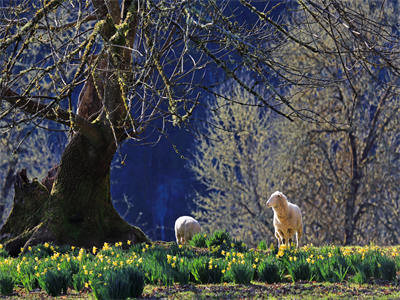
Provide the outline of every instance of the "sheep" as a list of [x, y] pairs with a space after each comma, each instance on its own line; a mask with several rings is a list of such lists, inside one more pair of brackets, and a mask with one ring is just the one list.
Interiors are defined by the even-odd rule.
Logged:
[[193, 236], [201, 231], [201, 228], [199, 223], [193, 217], [187, 216], [180, 216], [175, 222], [175, 232], [176, 240], [177, 244], [183, 244], [187, 242], [192, 239]]
[[297, 249], [299, 246], [299, 241], [303, 233], [303, 228], [302, 217], [300, 209], [297, 205], [289, 202], [284, 194], [278, 191], [277, 191], [272, 194], [267, 202], [267, 207], [271, 207], [274, 212], [273, 224], [275, 229], [275, 237], [277, 238], [279, 248], [281, 244], [290, 245], [289, 239], [291, 241], [296, 232], [296, 243]]

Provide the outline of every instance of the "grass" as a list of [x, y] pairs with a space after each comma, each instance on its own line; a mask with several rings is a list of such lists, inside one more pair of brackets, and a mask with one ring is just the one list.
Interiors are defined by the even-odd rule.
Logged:
[[348, 283], [341, 284], [333, 283], [303, 283], [305, 282], [292, 283], [265, 284], [261, 282], [253, 282], [249, 285], [223, 284], [193, 285], [188, 285], [168, 287], [161, 288], [157, 286], [146, 286], [143, 296], [145, 298], [157, 298], [190, 299], [221, 298], [229, 299], [236, 298], [269, 299], [333, 299], [353, 299], [357, 298], [370, 299], [396, 299], [400, 297], [400, 292], [398, 287], [367, 284], [359, 285]]
[[[172, 242], [160, 242], [149, 244], [132, 245], [129, 241], [112, 245], [105, 243], [102, 248], [82, 249], [69, 246], [59, 247], [47, 243], [32, 248], [14, 259], [3, 254], [0, 258], [0, 274], [9, 274], [0, 292], [9, 290], [10, 283], [14, 291], [10, 298], [46, 298], [62, 296], [66, 298], [106, 298], [111, 296], [132, 297], [139, 295], [144, 298], [172, 298], [176, 299], [197, 298], [252, 298], [261, 299], [275, 297], [281, 299], [295, 297], [308, 298], [359, 298], [372, 297], [385, 299], [400, 297], [399, 287], [400, 263], [400, 247], [378, 247], [373, 245], [362, 247], [338, 247], [334, 245], [319, 247], [308, 245], [299, 249], [282, 247], [278, 249], [266, 249], [262, 247], [255, 249], [249, 249], [239, 241], [230, 238], [226, 232], [220, 232], [207, 236], [199, 236], [196, 242], [209, 247], [179, 246]], [[141, 280], [126, 280], [128, 275]]]

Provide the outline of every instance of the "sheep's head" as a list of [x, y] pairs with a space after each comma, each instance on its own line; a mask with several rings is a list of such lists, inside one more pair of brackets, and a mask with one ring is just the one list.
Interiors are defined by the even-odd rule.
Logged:
[[285, 195], [281, 192], [279, 191], [277, 191], [272, 194], [267, 202], [267, 207], [275, 208], [279, 207], [284, 203], [282, 202], [287, 201], [287, 199]]

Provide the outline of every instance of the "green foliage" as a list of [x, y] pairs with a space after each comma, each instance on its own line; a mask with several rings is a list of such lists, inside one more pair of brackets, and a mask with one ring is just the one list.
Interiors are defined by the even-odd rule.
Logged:
[[[51, 255], [40, 246], [16, 258], [0, 258], [0, 275], [9, 276], [2, 284], [5, 290], [12, 285], [24, 286], [25, 290], [30, 291], [38, 287], [53, 296], [65, 293], [69, 286], [79, 292], [90, 286], [98, 299], [105, 299], [119, 297], [133, 297], [124, 295], [141, 293], [142, 282], [148, 284], [169, 286], [177, 283], [184, 284], [191, 282], [205, 284], [227, 282], [242, 284], [248, 284], [253, 280], [269, 283], [280, 282], [284, 278], [290, 277], [293, 282], [301, 280], [314, 280], [322, 282], [341, 282], [346, 280], [358, 283], [366, 283], [374, 279], [390, 281], [396, 280], [396, 272], [400, 271], [396, 265], [400, 247], [389, 249], [373, 247], [321, 247], [321, 248], [306, 246], [299, 249], [282, 247], [277, 251], [260, 251], [253, 249], [243, 252], [235, 251], [234, 247], [227, 251], [215, 252], [211, 250], [197, 249], [187, 245], [182, 247], [173, 243], [162, 245], [136, 245], [125, 250], [119, 245], [93, 249], [89, 251], [84, 249], [74, 249], [61, 255], [55, 246]], [[212, 240], [220, 242], [213, 244], [213, 249], [228, 237], [224, 234], [217, 233]], [[43, 245], [45, 249], [52, 248], [48, 245]], [[43, 256], [40, 260], [36, 254]], [[132, 287], [133, 282], [138, 284]]]
[[142, 266], [141, 266], [144, 271], [147, 284], [148, 283], [158, 285], [169, 285], [173, 284], [173, 279], [167, 275], [166, 268], [166, 262], [162, 261], [166, 259], [161, 260], [157, 260], [156, 256], [151, 255], [143, 257], [143, 261]]
[[174, 256], [167, 254], [171, 250], [154, 249], [143, 255], [143, 262], [141, 265], [141, 267], [144, 271], [146, 278], [146, 282], [153, 284], [164, 285], [171, 285], [175, 282], [179, 283], [184, 284], [188, 283], [190, 279], [190, 271], [188, 265], [187, 258], [180, 257]]
[[57, 270], [51, 269], [46, 272], [38, 277], [38, 282], [40, 287], [44, 290], [45, 290], [48, 295], [53, 296], [53, 297], [58, 296], [67, 292], [69, 282], [69, 278], [68, 276], [69, 274], [61, 270]]
[[22, 285], [27, 291], [31, 291], [39, 287], [39, 286], [35, 273], [37, 272], [34, 268], [36, 264], [34, 260], [30, 259], [31, 260], [28, 260], [24, 263], [20, 263], [20, 267], [18, 268], [17, 266], [17, 271], [14, 276], [16, 280], [16, 282]]
[[303, 256], [300, 256], [295, 260], [290, 261], [292, 262], [286, 261], [286, 266], [287, 270], [290, 275], [293, 282], [295, 282], [301, 280], [310, 280], [311, 276], [311, 270], [310, 265]]
[[268, 249], [267, 242], [265, 240], [261, 240], [258, 245], [257, 248], [260, 250], [266, 251]]
[[85, 282], [87, 282], [87, 276], [84, 275], [83, 272], [77, 272], [79, 273], [72, 274], [72, 288], [77, 291], [81, 291], [84, 287]]
[[365, 271], [363, 266], [359, 266], [358, 270], [350, 279], [350, 281], [355, 282], [353, 283], [363, 284], [368, 282], [368, 278]]
[[179, 258], [179, 262], [172, 263], [167, 267], [166, 268], [166, 273], [169, 278], [172, 278], [173, 282], [182, 284], [186, 284], [189, 282], [191, 274], [188, 264], [188, 262], [186, 258]]
[[103, 280], [99, 280], [94, 282], [91, 286], [93, 290], [94, 295], [96, 299], [120, 299], [133, 298], [140, 297], [143, 291], [145, 283], [144, 276], [142, 272], [135, 268], [131, 267], [127, 267], [122, 269], [108, 271], [104, 276]]
[[254, 274], [254, 270], [250, 264], [244, 261], [243, 262], [239, 262], [231, 264], [229, 268], [227, 270], [225, 274], [225, 280], [233, 282], [239, 284], [249, 284], [250, 282], [253, 278]]
[[381, 279], [389, 281], [394, 281], [396, 278], [396, 265], [394, 261], [384, 256], [382, 256], [379, 263], [379, 274]]
[[47, 243], [45, 244], [36, 245], [29, 250], [28, 250], [25, 256], [30, 257], [37, 257], [38, 259], [42, 259], [50, 256], [54, 254], [56, 250], [55, 246]]
[[316, 263], [312, 264], [311, 269], [314, 280], [318, 281], [337, 282], [342, 282], [345, 278], [350, 267], [346, 262], [342, 255], [336, 255], [328, 259], [322, 258], [316, 259]]
[[258, 277], [261, 281], [269, 283], [273, 283], [281, 281], [280, 270], [280, 269], [277, 262], [273, 257], [269, 256], [260, 263], [257, 270], [258, 274]]
[[7, 296], [11, 295], [13, 292], [14, 285], [14, 281], [11, 275], [3, 273], [0, 273], [0, 295]]
[[383, 255], [378, 251], [370, 251], [363, 256], [361, 260], [360, 257], [358, 263], [353, 266], [357, 271], [356, 276], [358, 272], [365, 276], [365, 280], [369, 280], [371, 278], [381, 279], [389, 281], [392, 281], [396, 279], [396, 264], [394, 260]]
[[207, 247], [206, 240], [206, 235], [201, 233], [196, 233], [189, 242], [190, 245], [196, 247], [205, 248]]
[[196, 281], [203, 284], [212, 283], [220, 283], [223, 276], [222, 272], [222, 268], [220, 262], [206, 257], [200, 257], [192, 260], [191, 262], [190, 269], [191, 273]]
[[226, 251], [232, 248], [232, 239], [230, 235], [227, 231], [217, 230], [216, 230], [207, 238], [206, 243], [207, 247], [211, 250], [224, 250]]
[[246, 244], [242, 241], [235, 239], [234, 238], [231, 244], [233, 250], [240, 252], [247, 252], [248, 250], [248, 248]]
[[1, 244], [0, 249], [0, 257], [1, 257], [5, 258], [9, 256], [9, 253], [5, 250], [3, 246]]

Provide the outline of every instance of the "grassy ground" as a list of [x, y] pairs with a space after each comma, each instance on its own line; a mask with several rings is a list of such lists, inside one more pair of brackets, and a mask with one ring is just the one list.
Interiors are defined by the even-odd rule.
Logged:
[[[196, 284], [180, 285], [179, 284], [167, 287], [148, 285], [145, 288], [142, 297], [144, 299], [208, 299], [212, 298], [225, 299], [304, 299], [394, 299], [400, 299], [400, 285], [380, 283], [362, 285], [347, 283], [317, 283], [303, 282], [289, 283], [267, 284], [260, 282], [253, 282], [249, 285], [225, 284], [216, 284], [200, 285]], [[80, 293], [73, 291], [69, 291], [68, 295], [56, 297], [51, 297], [42, 291], [27, 293], [22, 289], [18, 289], [15, 294], [7, 299], [94, 299], [90, 289]]]
[[[320, 248], [305, 246], [299, 251], [295, 249], [280, 250], [275, 254], [269, 250], [252, 249], [246, 252], [240, 253], [236, 250], [224, 251], [188, 246], [178, 246], [174, 243], [158, 242], [149, 245], [128, 246], [124, 251], [121, 245], [105, 246], [101, 249], [86, 250], [73, 247], [62, 255], [50, 245], [41, 245], [18, 258], [0, 257], [0, 275], [10, 273], [14, 275], [14, 293], [8, 297], [0, 297], [0, 299], [94, 299], [94, 294], [91, 289], [99, 287], [89, 282], [99, 277], [105, 278], [106, 270], [118, 270], [117, 266], [129, 264], [140, 266], [148, 281], [140, 299], [288, 299], [400, 299], [400, 275], [399, 246], [386, 248], [373, 246], [363, 247], [344, 247], [340, 249], [330, 246]], [[273, 268], [264, 273], [258, 269], [256, 263], [260, 266], [268, 257], [282, 261], [277, 266], [284, 268], [280, 278], [281, 283], [271, 284], [255, 281], [245, 285], [229, 283], [227, 282], [249, 282], [247, 281], [235, 281], [228, 277], [223, 279], [227, 283], [215, 284], [198, 284], [202, 282], [218, 282], [222, 280], [210, 281], [195, 277], [180, 281], [175, 272], [192, 276], [199, 273], [188, 273], [185, 263], [207, 274], [218, 269], [216, 261], [224, 265], [219, 272], [226, 275], [230, 264], [236, 260], [235, 264], [247, 265], [257, 272], [256, 280], [264, 280], [262, 274], [271, 274]], [[79, 282], [76, 278], [83, 280], [80, 287], [73, 285], [79, 292], [69, 288], [65, 296], [51, 297], [38, 288], [28, 293], [22, 286], [26, 286], [27, 276], [32, 273], [42, 280], [47, 268], [62, 271], [71, 277], [72, 262], [80, 268], [73, 273], [80, 276], [72, 278], [74, 283]], [[345, 267], [344, 277], [339, 280], [335, 277], [323, 277], [324, 280], [342, 282], [338, 283], [303, 281], [301, 279], [320, 280], [318, 270], [325, 271], [323, 263], [328, 262], [327, 266], [335, 267], [340, 261]], [[303, 259], [301, 266], [316, 266], [321, 269], [313, 269], [313, 274], [303, 271], [307, 276], [301, 277], [286, 270], [295, 267]], [[355, 281], [355, 273], [345, 276], [351, 265], [369, 273], [365, 281]], [[101, 278], [101, 284], [120, 288], [118, 283], [107, 285], [111, 282]], [[206, 261], [196, 265], [194, 261], [206, 255]], [[243, 277], [247, 269], [240, 269], [236, 273]], [[390, 280], [382, 276], [392, 269]], [[51, 288], [57, 286], [56, 281], [49, 280]], [[189, 282], [189, 284], [176, 284], [165, 286], [174, 282]], [[164, 281], [165, 277], [176, 278], [171, 281]], [[383, 257], [390, 258], [390, 265], [385, 261]], [[120, 278], [127, 278], [125, 273], [121, 273]], [[357, 284], [353, 282], [368, 282], [368, 284]], [[292, 284], [292, 277], [296, 282]], [[139, 282], [133, 280], [129, 283]], [[30, 288], [36, 288], [37, 284]]]
[[189, 299], [222, 298], [228, 299], [239, 298], [264, 299], [347, 299], [400, 299], [400, 286], [376, 284], [360, 285], [351, 284], [311, 283], [302, 282], [292, 283], [267, 284], [259, 282], [254, 282], [250, 285], [221, 284], [215, 285], [186, 285], [182, 286], [178, 285], [170, 287], [146, 286], [143, 294], [143, 298]]

